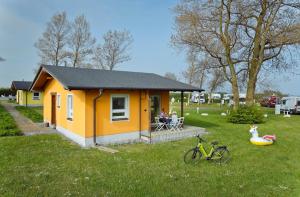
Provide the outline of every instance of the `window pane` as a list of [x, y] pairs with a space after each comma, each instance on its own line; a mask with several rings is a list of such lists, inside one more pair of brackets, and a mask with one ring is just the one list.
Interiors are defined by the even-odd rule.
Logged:
[[57, 106], [60, 107], [60, 95], [57, 95]]
[[114, 112], [116, 113], [112, 113], [113, 117], [125, 116], [125, 112]]
[[68, 106], [67, 104], [68, 108], [67, 110], [68, 112], [68, 118], [73, 118], [73, 99], [72, 95], [68, 95]]
[[34, 92], [34, 96], [37, 97], [39, 96], [39, 93], [38, 92]]
[[116, 98], [112, 98], [112, 108], [115, 109], [125, 109], [125, 98], [123, 97], [114, 97]]

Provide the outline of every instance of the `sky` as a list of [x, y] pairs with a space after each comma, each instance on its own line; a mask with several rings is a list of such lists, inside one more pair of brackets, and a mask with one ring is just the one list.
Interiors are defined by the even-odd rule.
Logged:
[[[151, 72], [163, 75], [167, 72], [171, 72], [180, 75], [187, 66], [185, 54], [172, 47], [170, 43], [170, 38], [174, 30], [174, 16], [172, 9], [179, 2], [176, 0], [0, 0], [0, 56], [6, 60], [0, 62], [0, 87], [9, 87], [12, 80], [33, 80], [34, 76], [34, 70], [37, 66], [40, 59], [34, 44], [38, 39], [46, 28], [46, 24], [54, 14], [65, 10], [70, 21], [79, 15], [84, 14], [89, 22], [91, 27], [91, 32], [98, 42], [102, 39], [102, 35], [109, 30], [127, 30], [131, 32], [134, 40], [130, 52], [132, 60], [121, 65], [116, 69], [130, 71]], [[293, 95], [300, 95], [300, 75], [277, 73], [271, 78], [275, 88], [285, 93]]]

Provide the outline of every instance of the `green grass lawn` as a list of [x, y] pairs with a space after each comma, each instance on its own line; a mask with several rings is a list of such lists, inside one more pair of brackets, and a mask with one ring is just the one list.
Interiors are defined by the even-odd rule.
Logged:
[[34, 122], [38, 123], [43, 122], [43, 117], [42, 113], [43, 108], [41, 107], [29, 107], [19, 106], [14, 107], [22, 114], [33, 121]]
[[7, 112], [1, 104], [0, 102], [0, 136], [11, 136], [20, 135], [21, 133], [16, 124], [14, 120], [11, 115]]
[[250, 144], [249, 125], [234, 125], [226, 121], [226, 117], [220, 116], [222, 109], [214, 108], [215, 109], [203, 108], [200, 112], [208, 112], [209, 116], [201, 116], [192, 108], [187, 111], [190, 115], [185, 118], [187, 123], [207, 128], [209, 134], [205, 137], [208, 141], [217, 140], [222, 144], [227, 145], [231, 153], [232, 159], [228, 164], [220, 166], [204, 160], [197, 165], [186, 165], [183, 161], [183, 154], [197, 143], [195, 138], [180, 141], [157, 144], [137, 144], [117, 146], [112, 147], [118, 149], [120, 153], [112, 154], [102, 152], [96, 149], [83, 149], [73, 144], [59, 135], [42, 135], [27, 137], [20, 137], [0, 138], [0, 196], [104, 196], [300, 196], [300, 170], [299, 166], [300, 160], [299, 144], [300, 134], [300, 116], [293, 116], [288, 119], [270, 114], [272, 110], [266, 110], [269, 115], [267, 122], [259, 126], [260, 135], [269, 134], [277, 134], [278, 141], [273, 145], [265, 147], [260, 147]]

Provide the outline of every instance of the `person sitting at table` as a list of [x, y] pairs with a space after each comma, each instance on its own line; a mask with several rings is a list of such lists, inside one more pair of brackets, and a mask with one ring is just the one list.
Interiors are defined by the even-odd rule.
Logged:
[[176, 124], [178, 121], [178, 117], [176, 112], [175, 110], [172, 114], [171, 118], [171, 122], [172, 124]]
[[159, 121], [165, 123], [169, 124], [170, 120], [171, 121], [168, 116], [166, 112], [164, 111], [164, 107], [160, 113], [159, 117]]

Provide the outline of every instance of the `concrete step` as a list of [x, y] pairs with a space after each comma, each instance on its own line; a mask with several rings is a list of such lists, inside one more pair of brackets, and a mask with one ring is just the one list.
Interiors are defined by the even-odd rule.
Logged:
[[115, 153], [119, 152], [120, 151], [111, 148], [99, 145], [97, 145], [94, 147], [102, 151], [114, 154]]
[[146, 143], [150, 143], [151, 142], [150, 137], [146, 136], [141, 136], [140, 141]]

